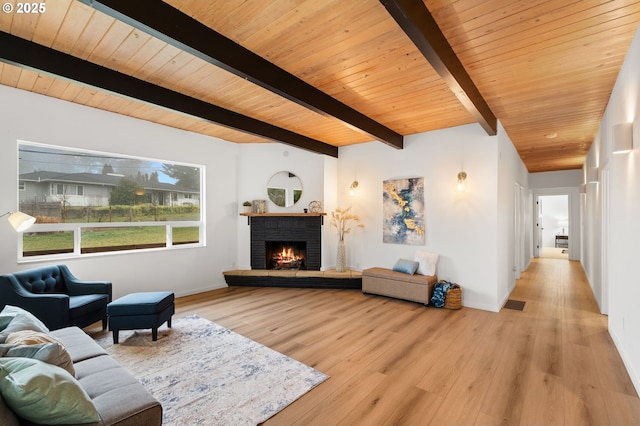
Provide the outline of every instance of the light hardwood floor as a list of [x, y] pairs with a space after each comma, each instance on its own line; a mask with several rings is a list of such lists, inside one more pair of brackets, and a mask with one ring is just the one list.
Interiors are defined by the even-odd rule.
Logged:
[[545, 425], [640, 425], [640, 400], [607, 331], [607, 318], [599, 314], [595, 301], [579, 263], [555, 259], [538, 259], [533, 261], [510, 298], [527, 302], [523, 312], [505, 309], [497, 313], [465, 308], [456, 311], [440, 309], [378, 296], [364, 295], [356, 290], [285, 289], [237, 287], [222, 289], [178, 299], [176, 318], [189, 314], [198, 314], [296, 359], [330, 375], [329, 379], [267, 421], [265, 425]]

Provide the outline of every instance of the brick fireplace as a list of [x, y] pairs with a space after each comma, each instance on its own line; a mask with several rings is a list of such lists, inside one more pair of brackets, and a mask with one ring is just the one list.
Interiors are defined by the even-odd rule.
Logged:
[[265, 214], [265, 215], [250, 215], [251, 237], [251, 269], [311, 270], [319, 271], [321, 266], [321, 229], [323, 221], [323, 216], [311, 214]]

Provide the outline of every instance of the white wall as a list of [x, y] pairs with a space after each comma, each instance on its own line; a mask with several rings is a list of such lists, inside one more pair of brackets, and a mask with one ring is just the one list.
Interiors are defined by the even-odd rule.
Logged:
[[[600, 308], [601, 312], [608, 312], [608, 308], [603, 306], [602, 283], [602, 219], [601, 188], [599, 182], [585, 184], [585, 191], [582, 195], [581, 204], [583, 210], [582, 231], [584, 242], [582, 248], [581, 262], [597, 303]], [[602, 143], [602, 123], [600, 128], [589, 152], [583, 168], [583, 182], [586, 182], [586, 170], [590, 167], [599, 167], [599, 153]]]
[[[497, 294], [498, 280], [498, 243], [496, 239], [498, 227], [498, 195], [495, 187], [498, 177], [498, 137], [489, 136], [477, 125], [468, 125], [405, 137], [404, 150], [397, 150], [378, 142], [340, 148], [339, 174], [337, 190], [339, 207], [351, 206], [360, 217], [365, 228], [355, 230], [345, 238], [347, 249], [347, 265], [353, 269], [363, 269], [376, 266], [391, 268], [399, 258], [412, 258], [418, 249], [439, 253], [438, 277], [459, 283], [464, 289], [464, 305], [494, 311], [500, 309], [500, 299]], [[421, 246], [382, 244], [382, 184], [386, 179], [425, 177], [426, 244]], [[456, 192], [457, 174], [462, 167], [468, 174], [466, 192]], [[349, 186], [356, 177], [359, 183], [356, 197], [349, 197]], [[336, 237], [333, 233], [329, 248], [335, 254]]]
[[[324, 156], [324, 192], [322, 200], [324, 211], [328, 213], [338, 206], [338, 198], [344, 188], [338, 189], [338, 179], [339, 175], [338, 166], [339, 161], [336, 158]], [[336, 247], [335, 230], [331, 225], [331, 217], [329, 213], [324, 219], [324, 225], [322, 241], [322, 260], [323, 270], [335, 268], [337, 253]]]
[[571, 187], [579, 187], [582, 182], [582, 174], [581, 170], [569, 170], [565, 171], [543, 172], [535, 173], [531, 173], [529, 179], [529, 184], [532, 189]]
[[[497, 277], [496, 297], [498, 310], [505, 302], [515, 287], [515, 281], [528, 264], [531, 257], [530, 245], [526, 242], [530, 241], [531, 227], [526, 225], [530, 222], [530, 202], [528, 196], [529, 186], [528, 181], [529, 175], [516, 150], [501, 124], [499, 122], [498, 135], [499, 146], [498, 151], [497, 210], [497, 227], [494, 231], [497, 241], [497, 263], [496, 267]], [[519, 208], [520, 212], [516, 213]]]
[[[168, 290], [183, 295], [225, 286], [222, 272], [234, 265], [237, 240], [237, 226], [236, 163], [238, 149], [236, 145], [216, 139], [106, 112], [7, 87], [0, 85], [0, 152], [0, 208], [3, 212], [17, 209], [17, 178], [18, 174], [17, 139], [75, 148], [102, 151], [204, 165], [206, 169], [206, 234], [207, 246], [202, 248], [183, 248], [167, 251], [132, 252], [64, 260], [74, 274], [83, 279], [109, 280], [113, 282], [114, 298], [131, 292]], [[0, 274], [59, 262], [37, 262], [17, 263], [17, 235], [5, 219], [0, 224]]]
[[[640, 44], [640, 33], [637, 33], [629, 50], [613, 91], [596, 139], [592, 146], [585, 166], [596, 166], [600, 168], [600, 183], [587, 185], [585, 205], [585, 239], [585, 250], [588, 254], [583, 262], [596, 296], [609, 312], [609, 331], [624, 362], [637, 390], [640, 391], [640, 311], [637, 306], [640, 299], [640, 290], [637, 266], [640, 262], [640, 251], [638, 247], [640, 239], [640, 154]], [[611, 129], [615, 124], [634, 121], [634, 151], [627, 154], [611, 154]], [[602, 259], [597, 255], [602, 253]]]

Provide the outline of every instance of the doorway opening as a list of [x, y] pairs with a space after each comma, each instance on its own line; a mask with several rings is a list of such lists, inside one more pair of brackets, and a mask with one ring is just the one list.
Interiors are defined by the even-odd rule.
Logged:
[[569, 246], [571, 242], [569, 231], [569, 195], [548, 195], [548, 196], [538, 196], [538, 246], [539, 257], [548, 258], [569, 259]]

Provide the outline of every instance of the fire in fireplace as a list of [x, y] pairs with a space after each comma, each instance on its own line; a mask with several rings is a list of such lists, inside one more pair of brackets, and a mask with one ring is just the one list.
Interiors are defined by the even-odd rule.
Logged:
[[305, 259], [306, 251], [306, 242], [270, 242], [266, 241], [266, 261], [267, 269], [282, 270], [302, 270], [306, 269]]

